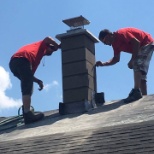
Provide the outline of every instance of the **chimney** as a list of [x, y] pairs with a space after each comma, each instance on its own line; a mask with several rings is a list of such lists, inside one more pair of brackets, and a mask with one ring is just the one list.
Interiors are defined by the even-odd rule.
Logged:
[[88, 25], [90, 23], [87, 19], [82, 16], [77, 17], [64, 20], [62, 21], [71, 28], [65, 33], [56, 35], [56, 37], [60, 42], [61, 40], [61, 47], [62, 53], [61, 51], [62, 61], [62, 72], [63, 94], [63, 103], [59, 103], [59, 112], [60, 114], [81, 113], [85, 112], [95, 107], [95, 101], [94, 96], [97, 91], [96, 82], [96, 69], [94, 65], [95, 65], [95, 45], [98, 41], [99, 40], [88, 31], [89, 30], [84, 29], [84, 25]]

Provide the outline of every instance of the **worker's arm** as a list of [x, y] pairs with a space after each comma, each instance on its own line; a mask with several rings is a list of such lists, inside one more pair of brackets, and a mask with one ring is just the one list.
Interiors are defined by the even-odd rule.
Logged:
[[49, 37], [46, 37], [43, 41], [47, 46], [51, 47], [54, 51], [58, 50], [59, 47], [60, 49], [60, 45], [59, 45], [55, 42], [53, 38]]
[[120, 54], [119, 54], [115, 56], [110, 60], [106, 62], [98, 61], [97, 61], [95, 65], [98, 67], [99, 66], [108, 66], [113, 65], [120, 61]]
[[42, 90], [44, 86], [43, 83], [43, 81], [39, 79], [34, 76], [33, 77], [33, 82], [37, 83], [39, 86], [39, 90]]

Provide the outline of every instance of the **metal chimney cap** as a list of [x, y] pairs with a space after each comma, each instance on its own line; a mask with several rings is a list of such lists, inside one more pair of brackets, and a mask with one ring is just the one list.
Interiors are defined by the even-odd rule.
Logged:
[[70, 27], [75, 27], [73, 28], [78, 27], [90, 24], [90, 21], [89, 21], [81, 15], [81, 16], [76, 17], [68, 19], [63, 20], [64, 23]]

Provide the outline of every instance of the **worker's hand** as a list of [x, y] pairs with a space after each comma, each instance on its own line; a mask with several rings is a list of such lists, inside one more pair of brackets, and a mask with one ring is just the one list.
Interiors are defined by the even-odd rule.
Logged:
[[58, 48], [61, 49], [61, 44], [62, 43], [58, 44]]
[[106, 62], [98, 61], [97, 61], [95, 65], [96, 67], [101, 66], [105, 66]]
[[58, 50], [59, 46], [57, 44], [56, 46], [51, 44], [50, 43], [49, 47], [53, 52]]
[[39, 82], [37, 82], [39, 86], [39, 89], [37, 90], [41, 91], [43, 89], [44, 85], [43, 86], [43, 81], [39, 80], [37, 81]]
[[133, 69], [133, 65], [134, 61], [132, 60], [130, 60], [128, 64], [128, 68]]

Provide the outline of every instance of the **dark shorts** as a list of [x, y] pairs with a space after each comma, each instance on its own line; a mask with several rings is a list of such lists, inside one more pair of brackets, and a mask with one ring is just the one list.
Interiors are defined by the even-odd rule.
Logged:
[[148, 72], [150, 62], [154, 49], [154, 43], [150, 43], [152, 44], [149, 44], [145, 46], [141, 47], [140, 51], [139, 52], [135, 61], [134, 60], [134, 65], [133, 67], [134, 71], [141, 71], [142, 73], [142, 79], [145, 79], [146, 81], [146, 76]]
[[11, 71], [14, 75], [15, 76], [21, 81], [21, 89], [22, 95], [31, 95], [33, 90], [33, 77], [32, 68], [30, 62], [25, 58], [14, 58], [10, 61], [9, 66]]

